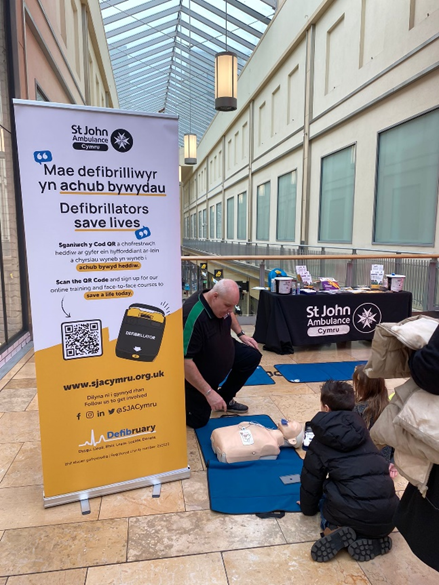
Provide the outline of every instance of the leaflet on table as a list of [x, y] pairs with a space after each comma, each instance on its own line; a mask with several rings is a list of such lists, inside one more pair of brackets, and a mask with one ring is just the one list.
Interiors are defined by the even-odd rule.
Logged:
[[296, 266], [296, 273], [298, 276], [298, 280], [308, 285], [312, 285], [312, 279], [311, 275], [307, 269], [308, 268], [304, 265], [302, 266]]
[[384, 266], [375, 264], [371, 266], [370, 277], [371, 281], [371, 285], [374, 286], [382, 285], [384, 281]]
[[178, 120], [168, 116], [149, 116], [103, 109], [17, 101], [15, 107], [25, 226], [43, 454], [44, 485], [46, 498], [186, 468], [185, 432], [182, 339], [180, 233], [178, 172]]

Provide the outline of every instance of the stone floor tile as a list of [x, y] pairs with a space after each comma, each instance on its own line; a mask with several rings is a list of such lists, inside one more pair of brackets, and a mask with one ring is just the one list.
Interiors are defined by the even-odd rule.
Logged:
[[8, 578], [0, 578], [0, 585], [6, 585], [7, 579]]
[[30, 403], [26, 410], [29, 411], [37, 411], [39, 410], [38, 399], [38, 394], [36, 394], [32, 401]]
[[290, 585], [294, 584], [331, 585], [371, 585], [357, 563], [351, 559], [346, 551], [341, 551], [334, 559], [327, 563], [317, 563], [312, 561], [310, 555], [310, 543], [294, 544], [236, 551], [226, 551], [223, 555], [227, 576], [230, 583], [239, 583], [239, 585]]
[[371, 348], [370, 346], [368, 347], [360, 347], [351, 349], [350, 352], [352, 359], [356, 361], [369, 360], [369, 359], [371, 355]]
[[307, 383], [307, 385], [314, 393], [319, 395], [319, 397], [321, 393], [321, 389], [323, 382], [314, 382], [312, 383]]
[[1, 446], [0, 451], [0, 483], [9, 469], [17, 454], [22, 446], [22, 443], [6, 443]]
[[0, 544], [0, 575], [18, 575], [70, 569], [126, 562], [128, 521], [123, 519], [94, 522], [88, 522], [81, 524], [69, 524], [56, 526], [32, 528], [5, 531]]
[[0, 484], [0, 488], [18, 486], [41, 485], [43, 482], [41, 452], [41, 447], [39, 442], [32, 442], [30, 443], [24, 443], [17, 456], [7, 472], [3, 480]]
[[0, 412], [16, 412], [25, 411], [36, 394], [36, 388], [31, 388], [15, 389], [5, 388], [0, 393]]
[[31, 442], [40, 440], [39, 425], [39, 417], [37, 411], [26, 411], [24, 412], [8, 412], [3, 415], [0, 420], [0, 443], [23, 442]]
[[273, 379], [275, 380], [275, 384], [258, 386], [244, 386], [239, 392], [238, 397], [241, 398], [250, 396], [265, 397], [270, 397], [276, 395], [313, 394], [312, 390], [305, 384], [294, 384], [282, 377], [276, 376]]
[[8, 585], [84, 585], [86, 576], [87, 569], [77, 569], [62, 571], [58, 571], [47, 573], [37, 573], [29, 575], [15, 576], [9, 578]]
[[36, 376], [35, 363], [29, 362], [25, 364], [24, 364], [15, 375], [14, 377], [16, 380], [24, 378], [36, 378]]
[[319, 363], [345, 361], [352, 361], [351, 350], [345, 349], [339, 350], [335, 349], [331, 346], [313, 346], [313, 349], [308, 348], [304, 351], [295, 351], [294, 358], [297, 364], [306, 363]]
[[39, 486], [12, 487], [0, 489], [0, 529], [6, 530], [37, 526], [43, 526], [76, 522], [77, 523], [87, 523], [97, 520], [99, 511], [100, 502], [100, 498], [94, 498], [90, 500], [91, 513], [87, 515], [81, 515], [80, 504], [77, 502], [45, 509], [43, 505], [43, 486]]
[[195, 511], [178, 514], [172, 514], [142, 518], [133, 518], [129, 520], [128, 561], [134, 561], [197, 554], [242, 548], [249, 548], [286, 543], [276, 519], [266, 519], [262, 520], [253, 515], [231, 515], [219, 514], [209, 511]]
[[193, 472], [200, 471], [205, 469], [204, 461], [200, 450], [199, 445], [194, 429], [187, 427], [187, 442], [188, 460], [188, 464]]
[[30, 349], [21, 359], [5, 374], [0, 382], [0, 390], [7, 384], [9, 380], [11, 380], [33, 355], [33, 349]]
[[305, 422], [311, 420], [320, 409], [320, 397], [316, 394], [306, 394], [308, 395], [286, 396], [278, 396], [274, 395], [271, 399], [282, 413], [284, 417], [290, 420], [295, 420], [301, 422]]
[[272, 369], [275, 365], [280, 363], [287, 364], [294, 363], [294, 354], [279, 355], [273, 352], [262, 352], [262, 358], [260, 364], [264, 369]]
[[185, 511], [204, 510], [210, 509], [210, 500], [208, 491], [207, 474], [205, 471], [200, 471], [191, 473], [191, 478], [182, 481], [183, 492], [185, 503]]
[[102, 567], [89, 568], [86, 585], [144, 585], [155, 584], [178, 585], [228, 585], [223, 563], [220, 553], [214, 553], [193, 556], [173, 558], [151, 561], [136, 562]]
[[403, 537], [398, 533], [393, 533], [391, 537], [393, 542], [392, 550], [386, 555], [377, 557], [371, 561], [359, 563], [364, 572], [372, 585], [380, 585], [384, 584], [395, 585], [413, 585], [417, 584], [428, 585], [436, 585], [439, 581], [439, 576], [437, 572], [426, 565], [413, 554]]
[[153, 486], [131, 490], [105, 496], [102, 499], [99, 515], [99, 519], [118, 518], [159, 514], [166, 514], [172, 512], [181, 512], [185, 510], [182, 486], [180, 481], [162, 483], [160, 497], [156, 498], [152, 498]]
[[[256, 415], [265, 414], [271, 417], [276, 424], [284, 415], [274, 403], [271, 397], [246, 396], [243, 402], [248, 405], [249, 409], [246, 415]], [[211, 414], [213, 418], [217, 418], [224, 414], [223, 412], [216, 412]], [[236, 398], [240, 402], [240, 395], [238, 394]]]
[[313, 516], [306, 516], [299, 512], [300, 513], [287, 513], [283, 518], [278, 520], [279, 525], [285, 538], [287, 543], [293, 543], [310, 542], [310, 546], [315, 541], [320, 538], [320, 513]]
[[8, 382], [5, 387], [5, 389], [19, 389], [32, 388], [36, 389], [37, 387], [36, 378], [30, 378], [16, 379], [14, 378]]

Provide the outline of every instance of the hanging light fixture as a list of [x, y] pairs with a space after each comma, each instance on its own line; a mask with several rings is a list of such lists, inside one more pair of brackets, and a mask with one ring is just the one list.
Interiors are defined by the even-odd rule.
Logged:
[[191, 70], [191, 5], [189, 0], [189, 95], [189, 133], [184, 135], [184, 160], [185, 164], [190, 165], [195, 165], [197, 162], [197, 136], [192, 133], [191, 122], [191, 116], [192, 94], [191, 85], [192, 87]]
[[225, 2], [225, 38], [226, 50], [215, 55], [215, 109], [219, 111], [233, 111], [237, 109], [237, 56], [234, 52], [227, 50], [227, 0]]

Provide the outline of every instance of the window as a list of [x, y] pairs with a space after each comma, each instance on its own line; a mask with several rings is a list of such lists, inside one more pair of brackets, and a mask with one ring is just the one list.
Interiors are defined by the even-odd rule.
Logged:
[[216, 204], [216, 238], [218, 239], [222, 239], [222, 204], [221, 202]]
[[203, 226], [202, 211], [199, 211], [198, 214], [198, 233], [197, 235], [198, 239], [203, 238]]
[[319, 236], [319, 241], [329, 242], [352, 243], [353, 208], [355, 171], [355, 146], [353, 145], [322, 159], [320, 205]]
[[269, 240], [270, 202], [270, 182], [258, 186], [257, 189], [256, 232], [256, 240]]
[[202, 235], [203, 239], [207, 239], [207, 210], [205, 209], [203, 209], [202, 214]]
[[277, 210], [277, 223], [276, 238], [280, 241], [288, 241], [293, 242], [295, 238], [296, 206], [296, 171], [278, 177]]
[[244, 192], [238, 195], [237, 206], [237, 239], [241, 240], [245, 240], [247, 237], [246, 229], [247, 225], [247, 194], [248, 193]]
[[234, 197], [230, 197], [232, 198], [227, 199], [227, 239], [229, 239], [233, 240], [234, 238]]
[[210, 239], [215, 238], [215, 207], [211, 205], [210, 209], [209, 228], [209, 233]]
[[379, 148], [376, 198], [374, 243], [433, 245], [435, 232], [439, 162], [439, 109], [384, 132], [379, 137]]

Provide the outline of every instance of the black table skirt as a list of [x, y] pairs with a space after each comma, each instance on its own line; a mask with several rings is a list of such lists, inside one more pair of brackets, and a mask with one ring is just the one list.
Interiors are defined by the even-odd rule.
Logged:
[[398, 322], [410, 316], [412, 308], [412, 296], [411, 292], [341, 293], [333, 295], [322, 293], [307, 295], [283, 295], [261, 290], [259, 301], [254, 338], [260, 343], [265, 344], [265, 348], [280, 354], [293, 353], [293, 346], [343, 342], [355, 340], [372, 340], [376, 325], [382, 322]]

